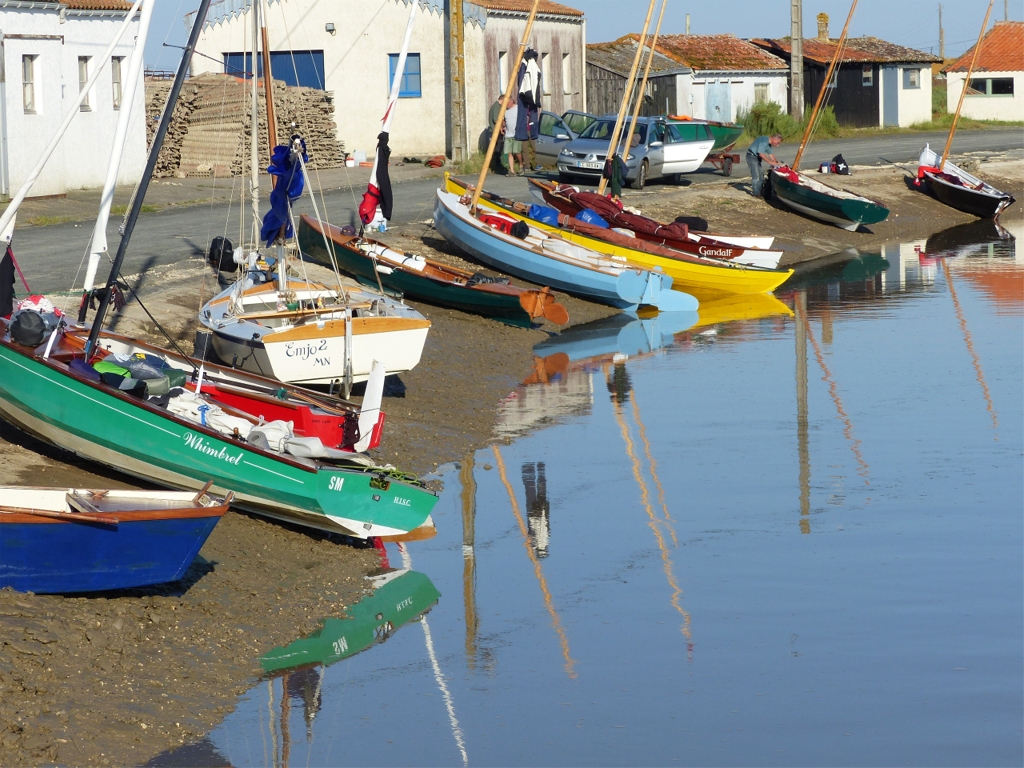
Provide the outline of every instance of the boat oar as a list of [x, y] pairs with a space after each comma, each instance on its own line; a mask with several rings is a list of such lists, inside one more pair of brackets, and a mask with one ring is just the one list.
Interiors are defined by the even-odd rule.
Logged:
[[72, 522], [86, 522], [117, 526], [120, 520], [117, 518], [100, 517], [84, 513], [72, 513], [43, 510], [14, 508], [3, 512], [6, 514], [24, 514], [34, 516], [67, 521]]

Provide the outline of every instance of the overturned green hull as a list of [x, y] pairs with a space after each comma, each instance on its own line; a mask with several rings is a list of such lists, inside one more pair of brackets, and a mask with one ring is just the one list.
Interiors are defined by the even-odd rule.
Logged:
[[773, 170], [770, 174], [773, 195], [786, 206], [801, 213], [850, 231], [855, 231], [862, 225], [871, 225], [885, 220], [890, 212], [886, 207], [865, 197], [834, 188], [810, 178], [803, 174], [799, 174], [800, 183], [796, 183], [780, 172]]
[[372, 594], [349, 608], [347, 618], [328, 618], [317, 632], [282, 647], [275, 648], [260, 659], [263, 670], [269, 673], [316, 664], [327, 665], [349, 657], [387, 639], [398, 629], [424, 614], [438, 601], [440, 593], [425, 574], [413, 571], [402, 571], [377, 578], [381, 583]]

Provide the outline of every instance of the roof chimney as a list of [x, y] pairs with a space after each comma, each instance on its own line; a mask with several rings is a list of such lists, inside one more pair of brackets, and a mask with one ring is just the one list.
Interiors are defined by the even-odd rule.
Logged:
[[816, 18], [818, 26], [818, 40], [825, 42], [829, 42], [829, 18], [828, 14], [823, 12], [818, 14]]

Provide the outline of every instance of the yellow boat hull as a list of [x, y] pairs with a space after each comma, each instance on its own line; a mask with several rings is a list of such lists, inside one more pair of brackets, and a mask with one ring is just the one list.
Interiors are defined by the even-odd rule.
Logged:
[[[679, 260], [610, 243], [539, 222], [481, 197], [479, 202], [482, 207], [521, 220], [542, 231], [556, 233], [566, 240], [608, 256], [624, 258], [634, 265], [663, 272], [673, 278], [673, 288], [692, 295], [702, 302], [735, 295], [770, 293], [783, 284], [792, 274], [794, 270], [770, 270], [725, 263], [718, 265]], [[460, 196], [466, 194], [467, 188], [463, 182], [445, 174], [445, 191]]]

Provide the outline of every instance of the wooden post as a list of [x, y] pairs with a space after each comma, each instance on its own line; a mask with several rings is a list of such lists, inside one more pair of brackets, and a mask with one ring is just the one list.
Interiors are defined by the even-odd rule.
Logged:
[[462, 0], [449, 0], [450, 87], [451, 99], [451, 142], [452, 162], [457, 163], [465, 162], [471, 154], [469, 145], [466, 115], [465, 27]]
[[[626, 143], [626, 150], [627, 156], [632, 143], [632, 136], [637, 130], [637, 122], [655, 52], [661, 25], [668, 0], [663, 0], [661, 9], [653, 38], [650, 44], [650, 54], [648, 57], [633, 113], [629, 138]], [[643, 38], [638, 44], [643, 47]]]
[[994, 0], [990, 1], [969, 68], [954, 116], [941, 159], [938, 165], [940, 170], [944, 167], [949, 155], [953, 138], [956, 130], [964, 101], [982, 44]]
[[[646, 39], [647, 34], [655, 6], [657, 0], [651, 0], [649, 6], [645, 22], [640, 37], [641, 44], [638, 45], [636, 54], [629, 74], [627, 78], [623, 97], [620, 107], [607, 154], [608, 160], [613, 160], [616, 153], [626, 110], [629, 103], [643, 48], [642, 42]], [[608, 180], [602, 176], [598, 188], [598, 193], [603, 195], [606, 189]]]
[[940, 3], [938, 6], [939, 34], [939, 56], [944, 62], [945, 58], [944, 31], [942, 19], [942, 6]]
[[834, 71], [848, 34], [849, 28], [858, 0], [853, 1], [834, 55], [831, 61], [811, 114], [807, 121], [795, 159], [791, 166], [792, 170], [797, 171], [804, 151], [810, 139], [810, 135], [813, 129], [815, 121]]
[[475, 214], [500, 132], [499, 128], [503, 123], [505, 115], [507, 102], [514, 92], [518, 75], [518, 71], [524, 55], [536, 16], [540, 0], [533, 0], [523, 37], [517, 51], [514, 63], [509, 73], [509, 79], [502, 100], [499, 112], [479, 176], [472, 197], [470, 212]]
[[805, 105], [802, 43], [802, 0], [791, 0], [791, 52], [790, 75], [790, 113], [794, 120], [802, 120]]

